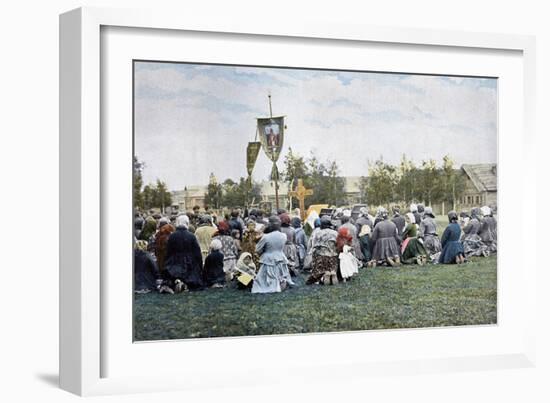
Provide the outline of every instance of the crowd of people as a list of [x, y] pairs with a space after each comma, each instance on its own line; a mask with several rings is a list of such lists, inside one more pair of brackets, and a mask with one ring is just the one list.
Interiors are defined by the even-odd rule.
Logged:
[[354, 218], [350, 209], [338, 208], [330, 215], [319, 216], [314, 210], [302, 221], [298, 208], [291, 213], [281, 209], [269, 215], [258, 209], [247, 211], [236, 209], [220, 220], [213, 214], [196, 207], [193, 212], [168, 218], [157, 213], [146, 217], [139, 213], [135, 216], [134, 287], [136, 293], [159, 292], [169, 294], [211, 288], [236, 287], [256, 293], [282, 292], [285, 288], [296, 286], [296, 276], [305, 276], [305, 285], [318, 284], [327, 285], [350, 281], [362, 268], [372, 268], [383, 265], [393, 267], [412, 264], [463, 264], [473, 256], [489, 256], [497, 252], [497, 222], [492, 209], [486, 206], [458, 214], [455, 210], [448, 213], [448, 224], [441, 235], [432, 209], [421, 204], [411, 204], [404, 215], [398, 206], [393, 206], [391, 214], [383, 207], [378, 208], [374, 217], [365, 206]]

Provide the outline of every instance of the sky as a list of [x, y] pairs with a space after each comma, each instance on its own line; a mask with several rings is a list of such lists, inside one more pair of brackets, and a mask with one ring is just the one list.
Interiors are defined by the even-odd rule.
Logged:
[[[207, 184], [211, 172], [221, 181], [246, 177], [246, 146], [256, 135], [256, 118], [269, 116], [268, 93], [272, 98], [273, 116], [286, 115], [284, 144], [278, 166], [283, 170], [283, 158], [290, 146], [296, 154], [307, 156], [313, 151], [321, 161], [336, 160], [342, 176], [368, 176], [368, 164], [380, 158], [391, 164], [398, 164], [403, 154], [417, 163], [432, 158], [438, 161], [450, 154], [457, 167], [464, 163], [497, 163], [497, 79], [482, 78], [275, 68], [205, 65], [178, 63], [134, 62], [134, 134], [135, 154], [145, 165], [143, 175], [145, 183], [163, 179], [171, 190], [181, 190], [186, 186]], [[261, 150], [252, 176], [258, 181], [266, 179], [271, 171], [271, 162]]]

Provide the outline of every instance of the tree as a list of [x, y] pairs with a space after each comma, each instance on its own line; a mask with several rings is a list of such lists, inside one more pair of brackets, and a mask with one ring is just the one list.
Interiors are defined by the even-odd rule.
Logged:
[[216, 178], [212, 172], [210, 176], [209, 182], [205, 196], [205, 204], [209, 206], [213, 206], [215, 209], [219, 209], [221, 206], [223, 193], [222, 190], [222, 185], [218, 184]]
[[456, 210], [456, 201], [463, 195], [466, 184], [465, 176], [461, 174], [460, 170], [456, 170], [454, 167], [454, 162], [449, 155], [443, 156], [443, 163], [441, 179], [441, 184], [443, 197], [442, 201], [451, 205], [453, 210]]
[[144, 163], [140, 162], [136, 156], [133, 156], [133, 194], [134, 206], [138, 208], [143, 209], [144, 207], [143, 203], [143, 199], [141, 190], [143, 185], [142, 171], [144, 167]]
[[153, 205], [160, 208], [163, 213], [166, 206], [170, 206], [172, 203], [171, 193], [169, 192], [165, 183], [157, 179], [155, 188], [153, 188]]
[[374, 205], [387, 205], [397, 200], [397, 187], [399, 180], [399, 176], [398, 169], [394, 166], [387, 164], [380, 158], [372, 164], [369, 163], [369, 170], [368, 181], [366, 178], [362, 178], [362, 186], [365, 190], [367, 203]]

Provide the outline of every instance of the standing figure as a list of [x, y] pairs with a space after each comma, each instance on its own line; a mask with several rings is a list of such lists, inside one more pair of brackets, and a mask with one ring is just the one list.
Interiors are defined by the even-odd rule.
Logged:
[[332, 227], [331, 219], [327, 216], [322, 216], [320, 220], [320, 229], [312, 234], [311, 238], [312, 264], [312, 271], [305, 284], [312, 284], [320, 282], [324, 278], [335, 278], [339, 262], [336, 246], [337, 232]]
[[439, 263], [448, 264], [453, 263], [460, 264], [465, 262], [465, 258], [463, 245], [460, 241], [461, 233], [461, 229], [458, 223], [458, 214], [454, 211], [450, 211], [448, 214], [449, 224], [443, 234], [441, 239], [442, 251], [439, 259]]
[[380, 263], [386, 263], [391, 266], [400, 266], [400, 252], [398, 244], [399, 240], [396, 225], [388, 219], [388, 211], [382, 207], [379, 210], [380, 222], [375, 225], [370, 241], [373, 249], [372, 253], [375, 264]]
[[437, 262], [439, 259], [439, 254], [441, 251], [441, 244], [437, 232], [437, 226], [433, 212], [432, 207], [425, 207], [424, 217], [420, 224], [420, 235], [421, 233], [424, 245], [432, 262]]
[[280, 292], [288, 286], [294, 285], [289, 272], [285, 255], [283, 249], [287, 241], [287, 236], [280, 231], [281, 227], [281, 220], [276, 216], [270, 217], [268, 226], [262, 237], [256, 247], [256, 251], [260, 256], [260, 269], [254, 281], [252, 288], [252, 293], [265, 293]]

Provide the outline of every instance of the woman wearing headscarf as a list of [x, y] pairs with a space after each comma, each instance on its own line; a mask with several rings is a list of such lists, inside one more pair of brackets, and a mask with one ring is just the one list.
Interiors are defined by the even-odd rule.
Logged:
[[398, 206], [393, 206], [392, 210], [393, 212], [393, 216], [391, 220], [396, 226], [397, 228], [399, 237], [402, 239], [403, 232], [405, 229], [406, 225], [406, 221], [405, 217], [400, 214], [400, 207]]
[[281, 227], [281, 219], [275, 215], [269, 218], [269, 223], [256, 247], [256, 251], [260, 256], [260, 269], [253, 283], [252, 289], [252, 293], [265, 293], [280, 292], [288, 286], [294, 285], [289, 272], [287, 264], [287, 259], [283, 251], [285, 245], [287, 241], [287, 236], [280, 231]]
[[336, 275], [339, 263], [338, 254], [336, 247], [336, 242], [338, 234], [332, 227], [331, 219], [327, 216], [322, 216], [320, 220], [320, 229], [312, 234], [311, 238], [312, 264], [312, 271], [310, 277], [307, 279], [306, 284], [316, 284], [328, 276]]
[[213, 288], [222, 288], [225, 284], [224, 261], [224, 257], [221, 252], [222, 244], [219, 239], [212, 239], [210, 246], [210, 252], [205, 259], [204, 268], [204, 277], [206, 286]]
[[137, 293], [147, 293], [155, 289], [156, 289], [156, 283], [159, 278], [159, 272], [153, 256], [147, 251], [147, 241], [139, 240], [134, 243], [134, 291]]
[[362, 226], [358, 236], [360, 245], [361, 246], [361, 250], [364, 257], [364, 261], [368, 263], [369, 262], [371, 261], [371, 254], [370, 249], [371, 251], [370, 243], [371, 227], [366, 224]]
[[460, 264], [465, 262], [465, 258], [463, 245], [460, 241], [461, 233], [461, 228], [458, 222], [459, 218], [455, 211], [450, 211], [448, 214], [449, 224], [443, 234], [441, 239], [442, 251], [439, 258], [439, 263], [447, 264], [454, 263]]
[[355, 274], [357, 275], [360, 262], [356, 257], [353, 250], [353, 238], [348, 228], [342, 226], [338, 231], [336, 243], [338, 254], [339, 252], [339, 277], [345, 282]]
[[342, 224], [340, 228], [346, 228], [348, 231], [352, 239], [352, 250], [356, 258], [360, 261], [364, 260], [364, 258], [359, 241], [358, 236], [357, 237], [358, 232], [355, 225], [350, 222], [351, 217], [346, 214], [345, 213], [341, 219]]
[[291, 221], [290, 217], [288, 213], [284, 213], [279, 216], [281, 221], [281, 232], [287, 236], [287, 241], [284, 247], [284, 252], [287, 259], [287, 264], [290, 271], [291, 275], [297, 275], [298, 269], [300, 264], [299, 260], [298, 251], [297, 247], [295, 243], [295, 229], [290, 225]]
[[372, 231], [374, 225], [373, 221], [370, 217], [368, 213], [368, 208], [366, 207], [361, 207], [359, 216], [356, 221], [355, 223], [358, 234], [362, 229], [363, 225], [368, 225]]
[[439, 254], [441, 251], [441, 244], [437, 232], [437, 226], [433, 212], [432, 207], [426, 207], [424, 213], [424, 217], [420, 225], [420, 234], [422, 234], [423, 243], [426, 250], [432, 262], [435, 262], [439, 260]]
[[304, 261], [303, 268], [306, 270], [311, 270], [313, 262], [313, 240], [315, 233], [320, 230], [321, 223], [321, 219], [318, 217], [313, 220], [312, 227], [312, 231], [307, 241], [306, 255]]
[[301, 219], [298, 217], [293, 217], [291, 220], [291, 225], [295, 231], [295, 243], [297, 247], [299, 260], [299, 268], [302, 269], [304, 265], [304, 262], [307, 251], [307, 238], [304, 230], [302, 227]]
[[188, 231], [189, 223], [189, 218], [185, 215], [179, 215], [176, 220], [176, 231], [169, 236], [166, 249], [166, 258], [165, 269], [170, 278], [176, 285], [176, 290], [178, 290], [178, 284], [190, 289], [199, 289], [203, 288], [203, 281], [202, 268], [203, 266], [201, 250], [195, 235]]
[[159, 229], [155, 237], [155, 253], [157, 260], [157, 264], [161, 275], [164, 271], [165, 263], [167, 242], [171, 234], [175, 231], [175, 227], [169, 223], [168, 219], [159, 221]]
[[256, 247], [257, 243], [261, 237], [261, 233], [256, 230], [256, 222], [251, 218], [246, 225], [246, 229], [244, 233], [243, 238], [241, 245], [242, 254], [246, 253], [250, 254], [254, 263], [256, 267], [260, 266], [259, 262], [260, 258], [256, 251]]
[[464, 235], [462, 240], [464, 248], [464, 254], [466, 258], [474, 256], [483, 256], [488, 254], [486, 246], [483, 242], [479, 234], [481, 228], [481, 224], [480, 220], [481, 212], [480, 208], [473, 208], [471, 212], [471, 216], [469, 221], [467, 225], [463, 229]]
[[205, 214], [200, 216], [197, 229], [195, 231], [195, 236], [197, 237], [203, 258], [203, 262], [205, 260], [208, 254], [213, 235], [216, 233], [217, 229], [212, 223], [212, 219], [210, 215]]
[[393, 222], [388, 219], [388, 211], [383, 207], [379, 209], [379, 214], [381, 221], [375, 225], [370, 241], [373, 248], [372, 254], [374, 262], [379, 263], [386, 263], [391, 266], [400, 266], [400, 252], [398, 244], [400, 240], [397, 232], [397, 228]]
[[236, 275], [237, 285], [239, 288], [243, 288], [252, 289], [253, 282], [256, 277], [256, 270], [257, 268], [252, 259], [252, 255], [247, 252], [243, 252], [239, 257], [236, 266]]
[[149, 242], [150, 238], [153, 236], [157, 229], [157, 223], [155, 219], [151, 216], [149, 216], [146, 220], [142, 230], [139, 235], [138, 239], [144, 241]]
[[218, 230], [212, 239], [218, 239], [222, 244], [221, 252], [224, 256], [224, 271], [226, 274], [226, 280], [229, 281], [233, 278], [233, 275], [235, 271], [235, 267], [238, 255], [238, 251], [237, 246], [234, 239], [231, 235], [231, 229], [229, 223], [226, 221], [220, 221], [218, 224]]
[[402, 257], [401, 259], [404, 264], [412, 264], [416, 263], [420, 265], [425, 265], [427, 258], [427, 252], [422, 242], [417, 239], [417, 231], [418, 227], [415, 221], [414, 213], [406, 213], [406, 219], [407, 225], [403, 233], [403, 241], [401, 247]]
[[486, 248], [487, 254], [493, 254], [497, 252], [497, 241], [496, 243], [497, 224], [496, 219], [493, 217], [491, 209], [487, 206], [482, 206], [481, 211], [483, 216], [481, 219], [481, 228], [479, 234]]

